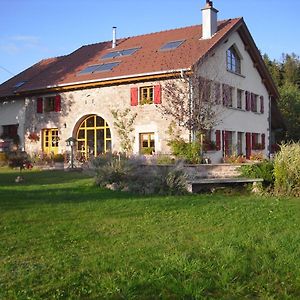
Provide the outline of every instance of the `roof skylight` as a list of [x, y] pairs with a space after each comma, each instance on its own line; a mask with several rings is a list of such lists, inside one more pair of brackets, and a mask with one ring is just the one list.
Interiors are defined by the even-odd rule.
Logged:
[[25, 81], [21, 81], [17, 83], [14, 85], [14, 88], [18, 88], [25, 84], [27, 82]]
[[175, 49], [179, 47], [184, 41], [185, 40], [179, 40], [175, 41], [172, 41], [165, 44], [160, 48], [160, 51], [166, 51]]
[[133, 54], [138, 50], [141, 48], [135, 47], [137, 48], [132, 48], [123, 50], [110, 52], [101, 57], [101, 59], [115, 58], [116, 57], [129, 56]]
[[78, 73], [81, 75], [84, 74], [90, 74], [100, 72], [110, 71], [115, 67], [121, 63], [119, 62], [111, 62], [113, 63], [108, 63], [95, 65], [89, 66]]

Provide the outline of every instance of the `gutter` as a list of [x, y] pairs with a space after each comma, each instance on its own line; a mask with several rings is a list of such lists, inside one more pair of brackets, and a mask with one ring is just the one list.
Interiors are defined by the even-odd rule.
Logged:
[[131, 75], [130, 76], [126, 75], [122, 76], [112, 77], [101, 79], [90, 80], [73, 82], [64, 84], [50, 85], [33, 90], [21, 91], [19, 93], [15, 93], [15, 95], [26, 94], [31, 93], [35, 93], [46, 90], [50, 90], [57, 91], [61, 90], [78, 89], [86, 87], [101, 86], [105, 85], [118, 84], [144, 80], [149, 79], [167, 78], [177, 73], [179, 76], [183, 72], [191, 71], [191, 68], [183, 68], [185, 69], [180, 69], [164, 71], [144, 73]]

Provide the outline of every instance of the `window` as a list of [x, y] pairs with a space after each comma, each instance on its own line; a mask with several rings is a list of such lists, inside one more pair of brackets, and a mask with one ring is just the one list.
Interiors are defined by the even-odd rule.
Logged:
[[107, 59], [112, 58], [125, 56], [129, 56], [133, 54], [141, 48], [136, 47], [136, 48], [127, 49], [123, 50], [115, 51], [108, 53], [101, 57], [101, 59]]
[[241, 74], [241, 60], [234, 46], [231, 46], [227, 51], [227, 70], [236, 73]]
[[258, 112], [258, 95], [257, 95], [253, 93], [251, 93], [251, 108], [252, 112]]
[[18, 88], [25, 84], [27, 82], [25, 81], [21, 81], [17, 83], [14, 85], [14, 88]]
[[233, 107], [233, 87], [230, 86], [226, 84], [224, 84], [222, 85], [223, 91], [223, 105], [229, 107]]
[[37, 103], [36, 101], [37, 107], [37, 113], [50, 112], [57, 112], [61, 111], [61, 98], [60, 94], [55, 96], [41, 97], [37, 98]]
[[238, 132], [237, 135], [237, 154], [239, 155], [243, 155], [243, 139], [244, 133], [242, 132]]
[[113, 62], [111, 63], [107, 63], [103, 64], [95, 65], [90, 66], [84, 69], [78, 73], [79, 75], [90, 74], [96, 73], [99, 72], [111, 71], [112, 69], [120, 64], [120, 62]]
[[223, 134], [224, 151], [224, 155], [227, 156], [231, 156], [233, 153], [233, 132], [231, 131], [224, 131]]
[[141, 87], [140, 90], [140, 104], [143, 105], [148, 104], [152, 104], [154, 99], [153, 86], [149, 86], [147, 87]]
[[173, 50], [179, 47], [184, 41], [185, 40], [179, 40], [175, 41], [172, 41], [165, 44], [160, 48], [160, 51], [164, 51]]
[[6, 138], [12, 139], [16, 137], [17, 137], [18, 133], [18, 124], [15, 124], [11, 125], [4, 125], [2, 126], [3, 130], [2, 135], [1, 133], [1, 138], [5, 139]]
[[141, 133], [140, 136], [140, 150], [141, 154], [152, 154], [154, 151], [155, 153], [155, 137], [154, 133]]
[[243, 91], [239, 89], [237, 89], [237, 107], [238, 109], [242, 109], [243, 107]]
[[50, 112], [55, 111], [55, 97], [45, 97], [44, 100], [44, 112]]

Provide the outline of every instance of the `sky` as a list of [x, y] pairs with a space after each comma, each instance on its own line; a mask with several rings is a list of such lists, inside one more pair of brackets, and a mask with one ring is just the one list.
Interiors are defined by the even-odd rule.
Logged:
[[[112, 26], [117, 26], [117, 36], [120, 38], [193, 25], [202, 23], [201, 9], [205, 4], [205, 0], [0, 0], [0, 84], [42, 59], [69, 54], [83, 45], [95, 43], [112, 39]], [[219, 11], [218, 16], [219, 20], [239, 17], [243, 17], [261, 53], [267, 53], [271, 59], [281, 60], [282, 53], [294, 53], [300, 56], [300, 26], [296, 25], [300, 6], [300, 0], [213, 0], [214, 5]]]

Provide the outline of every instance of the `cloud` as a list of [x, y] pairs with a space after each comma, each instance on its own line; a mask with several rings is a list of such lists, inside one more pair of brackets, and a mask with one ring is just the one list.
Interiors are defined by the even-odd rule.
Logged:
[[39, 37], [30, 35], [14, 35], [16, 36], [12, 36], [2, 39], [2, 41], [0, 44], [0, 50], [9, 54], [17, 54], [28, 51], [28, 50], [47, 51], [47, 48], [44, 46], [42, 44]]

